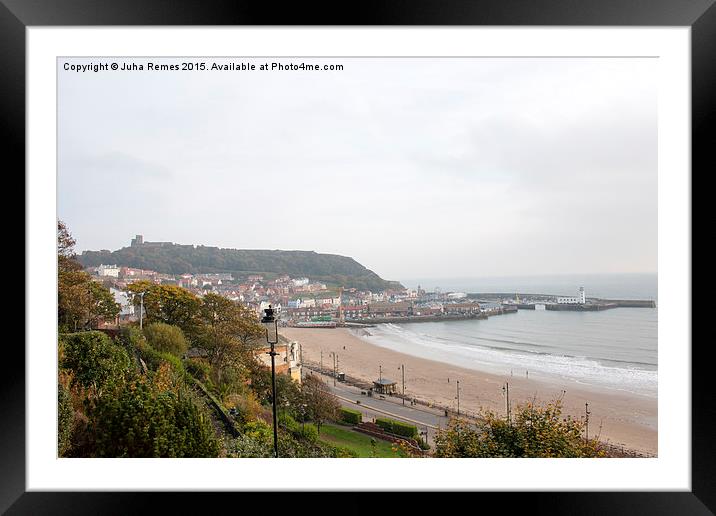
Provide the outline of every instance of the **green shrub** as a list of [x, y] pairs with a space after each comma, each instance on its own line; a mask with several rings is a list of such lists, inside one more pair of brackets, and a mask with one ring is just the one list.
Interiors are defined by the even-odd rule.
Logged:
[[73, 374], [73, 386], [78, 384], [87, 389], [93, 389], [96, 396], [100, 396], [103, 391], [112, 390], [121, 387], [132, 372], [132, 363], [129, 356], [123, 348], [113, 342], [105, 333], [98, 331], [90, 331], [61, 335], [62, 360], [59, 367], [71, 370]]
[[281, 411], [278, 415], [278, 423], [289, 431], [294, 433], [300, 426], [290, 414]]
[[387, 432], [391, 432], [392, 430], [392, 421], [391, 419], [383, 418], [376, 418], [375, 422], [377, 426], [386, 431]]
[[147, 368], [153, 371], [157, 370], [160, 365], [164, 362], [169, 363], [175, 373], [181, 375], [185, 375], [185, 370], [184, 365], [179, 357], [170, 352], [157, 350], [152, 347], [144, 336], [137, 331], [128, 331], [129, 338], [129, 342], [143, 362], [146, 364]]
[[210, 421], [189, 393], [157, 392], [143, 382], [134, 382], [129, 384], [115, 397], [103, 397], [91, 414], [91, 429], [95, 439], [94, 446], [91, 455], [98, 457], [216, 457], [220, 449]]
[[245, 435], [262, 442], [269, 443], [273, 443], [273, 431], [272, 426], [260, 419], [252, 421], [245, 424], [242, 430]]
[[58, 456], [65, 456], [71, 447], [71, 443], [74, 419], [74, 414], [70, 392], [58, 383]]
[[312, 443], [317, 443], [319, 436], [316, 426], [312, 424], [308, 423], [309, 424], [302, 425], [298, 430], [297, 435], [301, 438], [306, 440]]
[[340, 408], [340, 414], [341, 420], [347, 423], [356, 425], [362, 422], [362, 413], [357, 410], [346, 408]]
[[205, 382], [209, 379], [211, 372], [211, 368], [209, 364], [203, 360], [197, 359], [192, 359], [185, 360], [185, 368], [189, 374], [190, 374], [195, 378], [200, 381]]
[[393, 421], [392, 433], [409, 438], [416, 438], [418, 435], [418, 430], [416, 426], [408, 424], [398, 421]]
[[144, 329], [144, 335], [151, 347], [160, 352], [167, 352], [177, 356], [183, 355], [188, 349], [188, 343], [182, 331], [179, 327], [159, 322], [155, 322], [147, 325]]
[[318, 442], [318, 432], [316, 426], [312, 424], [300, 423], [295, 420], [290, 414], [280, 414], [278, 419], [280, 425], [297, 438], [306, 440], [313, 443]]
[[397, 435], [410, 438], [414, 438], [418, 436], [418, 432], [417, 427], [396, 420], [385, 418], [376, 418], [376, 425], [387, 432]]
[[338, 458], [358, 458], [359, 456], [357, 452], [348, 448], [342, 447], [334, 447], [334, 452], [333, 457]]

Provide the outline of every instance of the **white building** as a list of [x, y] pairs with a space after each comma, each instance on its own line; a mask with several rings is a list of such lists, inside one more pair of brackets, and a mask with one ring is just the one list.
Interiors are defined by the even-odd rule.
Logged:
[[281, 309], [281, 304], [279, 303], [272, 303], [268, 301], [261, 301], [259, 308], [259, 315], [263, 317], [265, 308], [266, 310], [270, 305], [272, 309], [273, 309], [276, 315], [280, 315]]
[[299, 278], [297, 278], [292, 280], [293, 286], [298, 287], [305, 286], [309, 284], [309, 278], [303, 277]]
[[586, 296], [584, 286], [580, 287], [579, 288], [577, 297], [557, 297], [557, 304], [586, 304]]
[[453, 292], [451, 293], [450, 293], [446, 296], [450, 299], [459, 299], [466, 298], [467, 296], [467, 294], [462, 292]]
[[120, 318], [126, 318], [131, 317], [135, 315], [135, 308], [129, 293], [115, 288], [110, 286], [110, 291], [114, 297], [114, 301], [120, 305]]
[[99, 276], [108, 276], [117, 278], [119, 277], [120, 269], [117, 265], [104, 265], [102, 264], [96, 268]]

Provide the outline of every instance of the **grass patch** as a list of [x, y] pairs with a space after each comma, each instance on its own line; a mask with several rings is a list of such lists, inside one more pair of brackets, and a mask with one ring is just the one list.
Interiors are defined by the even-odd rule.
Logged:
[[348, 448], [356, 452], [358, 456], [367, 458], [374, 457], [385, 457], [392, 458], [405, 456], [400, 449], [395, 453], [392, 449], [395, 445], [393, 443], [375, 438], [375, 454], [373, 454], [373, 447], [371, 444], [371, 436], [357, 432], [347, 427], [329, 424], [323, 424], [321, 428], [319, 439], [329, 444]]

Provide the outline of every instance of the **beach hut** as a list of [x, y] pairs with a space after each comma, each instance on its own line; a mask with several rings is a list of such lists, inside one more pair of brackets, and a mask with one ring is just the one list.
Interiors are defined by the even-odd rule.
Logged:
[[384, 378], [382, 378], [373, 382], [373, 390], [381, 394], [394, 394], [396, 391], [396, 382], [392, 380]]

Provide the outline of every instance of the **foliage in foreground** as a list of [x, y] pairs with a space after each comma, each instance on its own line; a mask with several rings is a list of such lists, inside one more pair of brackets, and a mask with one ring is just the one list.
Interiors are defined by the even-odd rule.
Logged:
[[129, 383], [117, 398], [104, 398], [95, 409], [92, 420], [91, 432], [96, 437], [95, 446], [95, 456], [102, 457], [216, 457], [219, 450], [212, 426], [187, 393], [166, 391], [157, 393], [146, 383], [139, 381]]
[[[62, 335], [60, 339], [60, 367], [58, 441], [59, 455], [77, 457], [217, 457], [220, 447], [209, 419], [184, 383], [181, 364], [175, 356], [154, 351], [156, 361], [150, 361], [150, 368], [145, 372], [139, 371], [127, 351], [141, 355], [140, 350], [131, 346], [125, 347], [114, 342], [103, 332], [83, 332], [78, 334]], [[146, 357], [151, 349], [146, 342], [142, 341]]]
[[60, 368], [72, 372], [70, 382], [71, 386], [79, 386], [89, 391], [89, 395], [95, 397], [101, 397], [104, 391], [113, 390], [123, 383], [131, 371], [131, 361], [125, 350], [113, 343], [107, 335], [99, 331], [88, 331], [61, 335], [59, 340], [60, 350]]
[[[335, 446], [312, 439], [301, 438], [300, 432], [292, 432], [283, 428], [279, 428], [278, 445], [279, 457], [286, 458], [340, 458], [357, 457], [356, 453], [347, 448]], [[266, 458], [274, 456], [272, 426], [259, 419], [244, 426], [242, 435], [229, 441], [227, 445], [227, 456], [236, 458], [240, 457], [247, 458]]]
[[452, 419], [447, 429], [440, 431], [436, 437], [436, 457], [519, 457], [530, 458], [537, 457], [550, 458], [565, 457], [582, 458], [607, 456], [596, 438], [587, 440], [583, 437], [584, 421], [562, 416], [561, 400], [539, 406], [529, 403], [517, 407], [510, 422], [491, 411], [487, 411], [481, 414], [482, 420], [475, 425], [459, 419]]

